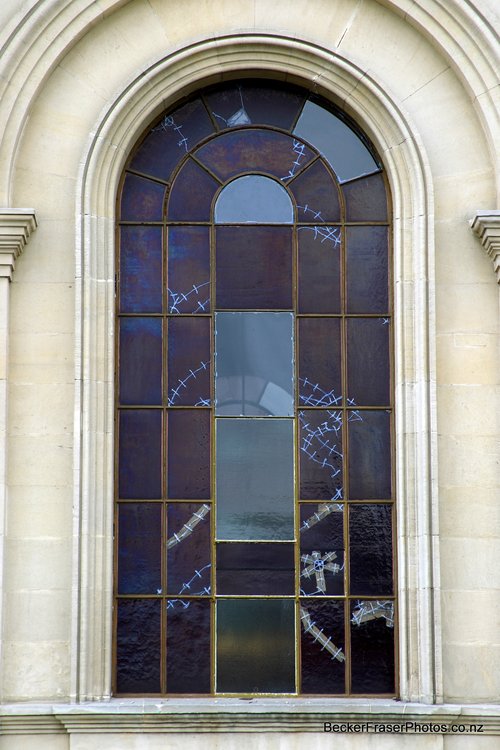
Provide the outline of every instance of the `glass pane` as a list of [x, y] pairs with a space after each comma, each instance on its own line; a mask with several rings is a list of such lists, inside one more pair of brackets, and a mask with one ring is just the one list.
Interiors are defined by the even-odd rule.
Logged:
[[341, 404], [342, 400], [341, 379], [341, 353], [340, 320], [333, 318], [300, 318], [298, 322], [299, 352], [299, 400], [301, 405], [310, 406], [329, 406]]
[[161, 227], [154, 227], [122, 226], [120, 230], [120, 312], [162, 313], [162, 232]]
[[258, 226], [217, 226], [216, 231], [216, 285], [217, 307], [221, 309], [290, 309], [292, 305], [292, 227]]
[[162, 414], [160, 410], [126, 410], [119, 413], [119, 496], [124, 499], [135, 498], [151, 499], [161, 498], [161, 459], [162, 445], [161, 434]]
[[300, 602], [301, 628], [301, 689], [304, 694], [337, 694], [345, 692], [345, 651], [344, 628], [344, 603], [333, 601], [313, 601], [305, 599]]
[[392, 507], [388, 505], [369, 504], [371, 505], [351, 505], [349, 512], [350, 561], [350, 593], [357, 596], [384, 595], [389, 595], [393, 593], [392, 558]]
[[304, 144], [288, 135], [269, 130], [253, 129], [245, 129], [225, 133], [199, 148], [194, 155], [223, 182], [244, 172], [261, 172], [269, 174], [280, 180], [287, 180], [310, 161], [314, 153]]
[[188, 159], [176, 176], [169, 196], [167, 216], [169, 221], [210, 221], [212, 201], [219, 184], [204, 170], [192, 160]]
[[347, 310], [351, 313], [387, 313], [389, 304], [388, 297], [388, 227], [377, 226], [346, 227], [347, 268]]
[[300, 313], [340, 313], [340, 274], [341, 252], [341, 228], [321, 225], [308, 227], [299, 227], [298, 232], [299, 255], [298, 266], [298, 308]]
[[294, 218], [292, 202], [286, 190], [274, 180], [260, 175], [248, 175], [236, 179], [227, 185], [220, 193], [215, 206], [215, 222], [220, 223], [293, 223]]
[[306, 410], [299, 411], [300, 467], [300, 497], [305, 500], [337, 500], [342, 498], [343, 492], [342, 416], [340, 411], [328, 410]]
[[167, 288], [169, 313], [202, 313], [210, 311], [210, 259], [209, 232], [207, 227], [185, 226], [187, 227], [169, 227], [168, 232], [168, 277]]
[[322, 223], [326, 221], [340, 221], [340, 207], [337, 187], [330, 173], [319, 159], [309, 167], [289, 185], [297, 203], [298, 221], [305, 222], [315, 222]]
[[120, 219], [123, 221], [162, 221], [163, 217], [163, 204], [166, 186], [135, 175], [127, 174], [125, 178], [122, 194]]
[[210, 508], [209, 504], [185, 503], [172, 503], [167, 505], [167, 540], [166, 544], [167, 564], [167, 593], [172, 594], [198, 596], [210, 594], [211, 568], [211, 559]]
[[273, 85], [260, 81], [254, 84], [249, 82], [215, 91], [206, 96], [209, 108], [221, 129], [228, 127], [235, 127], [242, 124], [265, 124], [287, 129], [291, 127], [304, 101], [303, 93], [273, 88]]
[[216, 415], [244, 416], [255, 415], [294, 416], [294, 406], [293, 317], [292, 313], [217, 313], [215, 327], [216, 376], [215, 385]]
[[358, 176], [378, 170], [378, 165], [365, 145], [356, 133], [347, 126], [344, 122], [327, 110], [311, 101], [307, 101], [295, 127], [293, 133], [314, 145], [331, 165], [340, 181], [348, 180]]
[[137, 151], [130, 164], [132, 170], [146, 173], [164, 180], [169, 180], [172, 170], [184, 155], [203, 138], [211, 134], [214, 129], [210, 118], [200, 99], [188, 103], [177, 109], [171, 114], [164, 117], [148, 134]]
[[342, 189], [344, 194], [346, 206], [346, 217], [347, 221], [387, 221], [387, 199], [385, 186], [383, 178], [381, 174], [376, 174], [365, 178], [359, 179], [354, 182], [343, 185]]
[[217, 515], [216, 534], [218, 539], [253, 540], [292, 540], [294, 536], [294, 456], [293, 419], [218, 419], [216, 424], [217, 442], [216, 459]]
[[351, 499], [387, 499], [391, 497], [391, 464], [390, 441], [390, 413], [386, 411], [375, 411], [363, 410], [350, 412], [349, 421], [349, 494]]
[[257, 543], [233, 542], [231, 543], [218, 543], [217, 548], [217, 594], [238, 595], [294, 595], [295, 574], [294, 545], [285, 543]]
[[295, 692], [295, 670], [294, 661], [295, 641], [294, 600], [261, 600], [257, 599], [237, 600], [221, 600], [217, 602], [217, 692], [261, 693], [288, 692]]
[[121, 503], [118, 507], [118, 531], [119, 547], [118, 570], [118, 593], [123, 594], [155, 594], [161, 592], [161, 505], [157, 503]]
[[308, 503], [300, 505], [300, 549], [301, 561], [300, 584], [300, 593], [305, 596], [342, 595], [344, 591], [344, 522], [343, 504], [327, 503], [316, 505]]
[[117, 693], [157, 693], [161, 692], [160, 673], [160, 637], [161, 604], [160, 600], [144, 599], [130, 600], [118, 600], [117, 607]]
[[172, 499], [209, 499], [211, 494], [210, 483], [210, 410], [183, 409], [169, 411], [167, 415], [168, 454], [167, 461], [167, 496]]
[[210, 693], [210, 602], [191, 600], [167, 600], [167, 690], [171, 693]]
[[120, 322], [120, 404], [154, 405], [162, 403], [162, 321], [154, 318], [122, 318]]
[[347, 366], [348, 398], [356, 405], [390, 405], [390, 380], [389, 337], [390, 327], [388, 318], [352, 318], [347, 320]]
[[351, 629], [352, 691], [360, 694], [394, 693], [395, 687], [394, 664], [394, 610], [392, 601], [359, 601], [351, 605]]
[[168, 332], [168, 406], [175, 406], [191, 405], [198, 406], [210, 406], [210, 389], [211, 385], [210, 376], [211, 369], [210, 362], [211, 358], [210, 349], [210, 318], [181, 317], [169, 319], [167, 324]]

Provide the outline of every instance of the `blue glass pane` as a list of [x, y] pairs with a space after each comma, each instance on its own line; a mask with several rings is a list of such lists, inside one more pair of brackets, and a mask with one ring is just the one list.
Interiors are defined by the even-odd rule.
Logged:
[[207, 227], [194, 226], [170, 227], [168, 233], [168, 278], [167, 283], [168, 313], [202, 313], [210, 311], [210, 261], [209, 232]]
[[162, 313], [162, 227], [122, 226], [120, 230], [120, 312]]
[[284, 188], [276, 181], [260, 175], [246, 175], [231, 182], [221, 191], [215, 206], [215, 222], [220, 223], [293, 223], [293, 207], [290, 197]]
[[161, 592], [161, 519], [162, 509], [160, 503], [122, 503], [119, 505], [118, 524], [119, 552], [118, 565], [118, 594], [155, 594]]
[[161, 601], [152, 599], [127, 599], [118, 601], [117, 608], [117, 693], [159, 693], [161, 689], [160, 664], [161, 632]]
[[162, 320], [155, 318], [121, 318], [120, 326], [120, 404], [159, 405], [162, 401]]
[[167, 690], [171, 693], [210, 693], [211, 664], [210, 653], [211, 649], [210, 628], [210, 602], [197, 600], [191, 600], [169, 599], [166, 604], [167, 612]]
[[163, 203], [166, 186], [136, 175], [127, 174], [123, 188], [121, 206], [121, 213], [120, 217], [122, 221], [161, 221], [163, 217]]
[[340, 601], [323, 601], [304, 599], [300, 601], [301, 631], [301, 689], [304, 694], [341, 694], [345, 692], [345, 667], [346, 663], [344, 627], [344, 603]]
[[220, 185], [204, 170], [192, 160], [188, 159], [177, 175], [173, 183], [169, 197], [167, 214], [170, 221], [209, 221], [211, 214], [212, 198]]
[[210, 594], [211, 568], [211, 511], [209, 503], [168, 503], [167, 508], [167, 540], [166, 544], [167, 566], [167, 590], [169, 594], [175, 594], [185, 596], [201, 596]]
[[210, 335], [210, 318], [193, 316], [189, 317], [182, 316], [168, 319], [168, 406], [210, 406], [210, 374], [211, 370]]
[[355, 601], [351, 605], [351, 655], [352, 665], [351, 680], [352, 692], [362, 694], [393, 693], [395, 689], [394, 602], [390, 600], [372, 600]]
[[376, 411], [364, 410], [354, 411], [349, 412], [348, 431], [349, 435], [349, 494], [351, 499], [391, 499], [391, 454], [390, 431], [390, 412], [383, 410]]
[[343, 504], [331, 502], [316, 505], [311, 503], [303, 503], [300, 507], [300, 554], [301, 558], [300, 579], [300, 594], [308, 596], [342, 595], [344, 591], [344, 508]]
[[150, 410], [125, 410], [120, 412], [119, 419], [119, 497], [126, 499], [154, 499], [161, 498], [161, 462], [162, 444], [161, 433], [162, 415], [161, 410], [152, 409]]

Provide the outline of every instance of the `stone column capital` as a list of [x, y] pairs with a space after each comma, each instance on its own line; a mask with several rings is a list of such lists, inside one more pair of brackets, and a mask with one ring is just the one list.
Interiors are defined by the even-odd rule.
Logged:
[[497, 281], [500, 285], [500, 210], [478, 210], [470, 223], [472, 230], [478, 235], [485, 250], [493, 262], [493, 266], [497, 277]]
[[13, 272], [15, 267], [15, 262], [22, 252], [31, 234], [35, 229], [37, 225], [34, 208], [4, 208], [0, 207], [0, 278], [5, 277], [12, 281]]

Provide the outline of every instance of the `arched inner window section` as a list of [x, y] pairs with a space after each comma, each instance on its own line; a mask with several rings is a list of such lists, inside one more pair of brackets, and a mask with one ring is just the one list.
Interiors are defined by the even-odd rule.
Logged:
[[243, 81], [207, 90], [164, 116], [143, 138], [125, 169], [120, 205], [117, 310], [118, 327], [116, 533], [114, 692], [119, 695], [216, 694], [395, 695], [394, 485], [392, 467], [391, 311], [388, 206], [383, 172], [370, 145], [343, 113], [298, 88], [281, 88], [269, 82]]

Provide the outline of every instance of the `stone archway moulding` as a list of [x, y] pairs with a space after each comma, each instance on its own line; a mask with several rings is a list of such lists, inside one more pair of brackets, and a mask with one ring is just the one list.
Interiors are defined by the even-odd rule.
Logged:
[[183, 95], [209, 83], [244, 74], [262, 75], [302, 84], [336, 101], [355, 117], [374, 142], [385, 163], [393, 195], [394, 219], [396, 386], [396, 430], [398, 513], [398, 565], [400, 608], [400, 687], [403, 700], [430, 704], [442, 701], [440, 651], [439, 579], [437, 542], [435, 440], [434, 356], [433, 207], [429, 169], [419, 137], [405, 115], [375, 81], [346, 59], [313, 45], [284, 37], [246, 34], [202, 42], [168, 56], [140, 74], [105, 110], [90, 137], [81, 164], [76, 212], [77, 290], [75, 439], [77, 443], [74, 480], [75, 494], [73, 577], [72, 699], [78, 701], [109, 699], [111, 680], [111, 633], [114, 355], [114, 222], [116, 193], [124, 161], [138, 136], [153, 118]]

